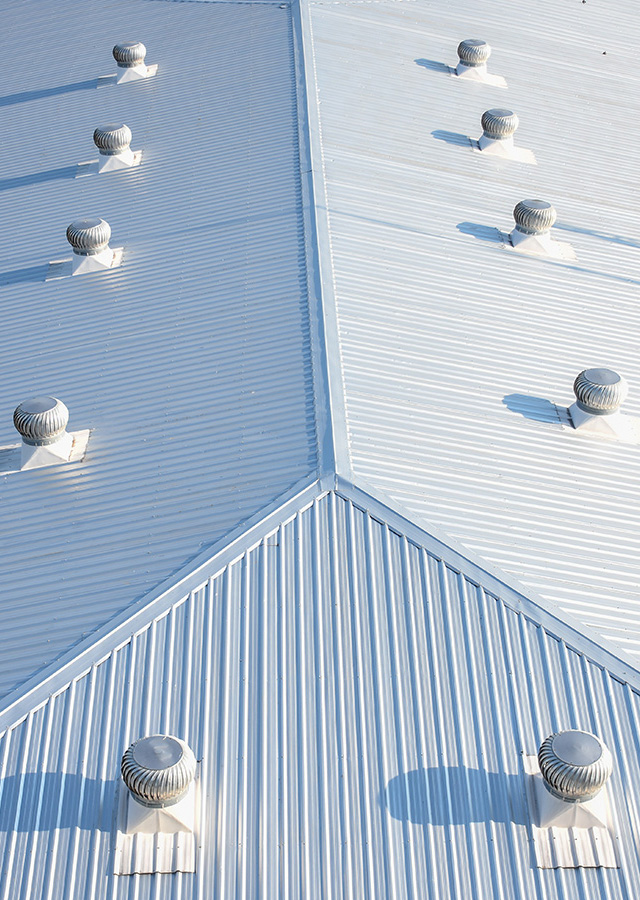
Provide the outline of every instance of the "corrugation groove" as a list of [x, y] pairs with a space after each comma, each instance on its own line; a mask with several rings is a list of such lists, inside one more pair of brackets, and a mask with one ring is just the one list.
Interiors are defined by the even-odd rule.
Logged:
[[[0, 584], [5, 641], [0, 667], [0, 696], [35, 672], [316, 469], [316, 450], [291, 21], [291, 12], [274, 4], [166, 4], [116, 0], [105, 14], [104, 3], [60, 0], [53, 15], [47, 3], [36, 0], [28, 11], [6, 3], [1, 44], [8, 59], [20, 43], [20, 61], [5, 78], [0, 99], [5, 164], [0, 185], [0, 211], [7, 225], [0, 264], [3, 350], [0, 445], [16, 444], [10, 416], [17, 403], [34, 393], [51, 392], [64, 399], [71, 411], [70, 429], [93, 429], [84, 463], [0, 477]], [[68, 256], [64, 232], [72, 218], [95, 213], [110, 221], [113, 246], [124, 246], [124, 265], [105, 275], [45, 281], [47, 262]], [[74, 178], [76, 164], [98, 155], [90, 138], [97, 123], [121, 119], [133, 129], [133, 149], [143, 149], [142, 166], [128, 173]], [[142, 37], [148, 48], [147, 61], [159, 63], [159, 76], [144, 83], [96, 88], [96, 78], [116, 69], [111, 54], [114, 21], [121, 33]]]
[[[351, 456], [355, 474], [385, 492], [414, 520], [437, 526], [520, 584], [563, 608], [634, 659], [640, 651], [640, 620], [638, 551], [640, 466], [637, 448], [586, 437], [562, 428], [575, 374], [589, 365], [607, 365], [624, 373], [632, 385], [625, 412], [640, 415], [638, 234], [635, 208], [638, 78], [626, 65], [627, 45], [621, 23], [638, 22], [637, 7], [625, 1], [615, 17], [590, 4], [561, 8], [546, 0], [527, 13], [497, 2], [456, 4], [455, 14], [436, 0], [413, 3], [313, 3], [311, 17], [330, 239], [336, 293]], [[559, 210], [555, 239], [572, 243], [578, 258], [568, 262], [528, 258], [505, 249], [500, 238], [513, 227], [512, 208], [523, 197], [548, 198]], [[515, 142], [535, 152], [538, 166], [496, 161], [473, 152], [467, 138], [479, 138], [482, 110], [507, 104], [521, 117]], [[456, 81], [442, 67], [456, 62], [456, 45], [465, 34], [480, 35], [493, 46], [490, 69], [507, 77], [508, 91]]]
[[[313, 502], [212, 579], [203, 570], [203, 583], [81, 677], [3, 734], [0, 743], [0, 896], [8, 900], [88, 897], [121, 900], [264, 896], [301, 900], [354, 898], [537, 897], [553, 900], [606, 896], [615, 900], [635, 900], [640, 890], [640, 857], [636, 838], [640, 816], [635, 789], [640, 777], [640, 697], [629, 687], [442, 561], [428, 543], [419, 545], [334, 493]], [[533, 753], [546, 733], [568, 726], [598, 732], [615, 753], [615, 773], [610, 783], [622, 861], [621, 869], [541, 870], [532, 865], [522, 754]], [[159, 729], [189, 740], [200, 762], [202, 826], [196, 875], [118, 877], [110, 873], [113, 815], [121, 754], [133, 739]]]

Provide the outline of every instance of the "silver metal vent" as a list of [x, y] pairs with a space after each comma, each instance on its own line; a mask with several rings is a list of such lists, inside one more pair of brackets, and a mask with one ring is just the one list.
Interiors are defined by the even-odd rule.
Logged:
[[615, 413], [626, 399], [628, 392], [628, 383], [623, 377], [614, 371], [607, 368], [593, 368], [582, 371], [576, 378], [574, 384], [574, 391], [576, 398], [576, 404], [581, 411], [593, 416], [606, 416]]
[[101, 155], [106, 156], [111, 156], [120, 155], [124, 152], [129, 149], [132, 138], [132, 133], [129, 127], [123, 124], [108, 124], [95, 129], [93, 136], [93, 140]]
[[143, 64], [146, 56], [146, 47], [142, 42], [136, 41], [131, 42], [122, 42], [115, 45], [112, 50], [113, 56], [116, 61], [119, 68], [133, 68]]
[[513, 111], [502, 108], [492, 108], [483, 113], [481, 119], [481, 123], [483, 130], [483, 136], [492, 141], [505, 140], [512, 137], [519, 125], [519, 120], [517, 115]]
[[552, 795], [567, 802], [576, 803], [591, 800], [597, 795], [609, 778], [613, 769], [613, 762], [611, 754], [600, 738], [590, 733], [577, 730], [570, 730], [553, 734], [546, 738], [541, 745], [538, 754], [538, 761], [545, 786]]
[[555, 222], [557, 217], [556, 209], [548, 202], [536, 199], [521, 200], [515, 207], [513, 213], [517, 231], [526, 235], [542, 235], [549, 231]]
[[491, 54], [491, 47], [486, 41], [475, 39], [465, 39], [458, 46], [457, 51], [460, 63], [465, 66], [471, 68], [476, 68], [485, 65]]
[[38, 447], [53, 444], [61, 439], [65, 433], [69, 418], [69, 412], [64, 403], [55, 397], [45, 396], [41, 396], [22, 402], [14, 411], [13, 419], [15, 427], [20, 434], [24, 443], [30, 446]]
[[76, 255], [81, 256], [94, 256], [99, 254], [107, 248], [111, 235], [111, 229], [108, 223], [100, 217], [75, 221], [68, 226], [66, 233], [67, 239]]
[[132, 744], [123, 756], [121, 766], [123, 780], [134, 798], [141, 804], [148, 807], [163, 808], [173, 805], [183, 798], [195, 776], [196, 766], [196, 759], [188, 744], [179, 738], [169, 735], [156, 734], [142, 738]]

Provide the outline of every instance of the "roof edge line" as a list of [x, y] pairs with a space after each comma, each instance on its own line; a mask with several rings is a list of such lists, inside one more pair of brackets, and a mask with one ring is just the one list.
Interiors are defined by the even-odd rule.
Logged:
[[196, 590], [214, 575], [201, 575], [204, 566], [216, 565], [216, 574], [245, 553], [250, 547], [259, 542], [284, 519], [297, 513], [333, 488], [333, 479], [300, 480], [272, 502], [220, 539], [135, 603], [121, 611], [77, 644], [16, 688], [5, 697], [0, 708], [0, 736], [7, 729], [17, 724], [33, 710], [108, 656], [112, 652], [183, 596]]
[[309, 318], [310, 324], [319, 472], [320, 476], [337, 472], [353, 477], [348, 440], [344, 384], [336, 302], [322, 150], [321, 126], [317, 100], [313, 43], [307, 0], [297, 0], [291, 6], [292, 14], [300, 167], [303, 212]]
[[535, 622], [551, 635], [631, 687], [640, 692], [640, 671], [619, 654], [618, 650], [573, 617], [533, 591], [527, 591], [511, 582], [508, 576], [490, 565], [436, 527], [419, 525], [403, 507], [377, 488], [373, 488], [358, 476], [357, 483], [339, 476], [336, 480], [336, 492], [382, 522], [439, 557], [448, 565], [499, 598], [508, 607]]

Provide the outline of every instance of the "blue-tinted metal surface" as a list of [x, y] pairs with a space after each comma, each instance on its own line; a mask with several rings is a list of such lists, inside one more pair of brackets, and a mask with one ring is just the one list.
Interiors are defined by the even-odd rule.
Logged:
[[[0, 657], [0, 694], [4, 694], [299, 481], [315, 477], [316, 454], [291, 11], [276, 4], [171, 3], [116, 0], [112, 3], [63, 0], [55, 5], [37, 0], [25, 7], [5, 2], [1, 43], [6, 61], [0, 100], [3, 153], [0, 214], [6, 223], [0, 254], [0, 446], [18, 441], [10, 418], [15, 405], [30, 396], [50, 392], [64, 400], [70, 411], [69, 430], [93, 429], [84, 463], [0, 476], [0, 586], [3, 639]], [[123, 267], [104, 273], [45, 282], [48, 261], [71, 255], [64, 233], [71, 220], [88, 215], [104, 216], [113, 230], [111, 245], [124, 247]], [[144, 151], [141, 166], [122, 172], [76, 178], [78, 163], [99, 157], [91, 139], [96, 125], [123, 120], [133, 131], [132, 149]], [[117, 86], [97, 79], [116, 71], [110, 48], [121, 38], [142, 39], [148, 48], [147, 63], [160, 65], [156, 78]]]
[[[565, 644], [562, 626], [551, 634], [514, 606], [509, 590], [498, 597], [467, 564], [424, 535], [420, 542], [385, 524], [379, 507], [362, 496], [361, 505], [330, 493], [293, 515], [221, 571], [216, 566], [188, 596], [177, 593], [165, 610], [5, 732], [0, 742], [1, 900], [60, 898], [187, 900], [212, 897], [353, 898], [533, 897], [547, 900], [600, 897], [635, 900], [640, 889], [638, 781], [640, 777], [640, 699], [630, 687]], [[621, 862], [620, 869], [536, 869], [532, 856], [522, 754], [534, 754], [545, 735], [569, 727], [597, 732], [613, 751], [615, 766], [611, 787]], [[140, 734], [173, 733], [189, 742], [200, 761], [201, 825], [196, 875], [111, 876], [115, 795], [121, 754]]]
[[[382, 490], [413, 519], [438, 527], [529, 590], [534, 590], [613, 642], [634, 662], [640, 650], [640, 460], [638, 448], [562, 430], [556, 405], [565, 409], [573, 400], [572, 381], [584, 367], [609, 366], [627, 377], [631, 389], [623, 411], [640, 416], [638, 170], [637, 160], [638, 76], [629, 61], [628, 29], [639, 20], [637, 4], [624, 0], [613, 11], [603, 4], [507, 3], [496, 0], [448, 3], [424, 0], [419, 2], [311, 3], [309, 52], [317, 85], [318, 112], [328, 212], [325, 253], [332, 253], [353, 477]], [[547, 199], [559, 210], [553, 237], [574, 246], [576, 261], [533, 259], [504, 248], [516, 202], [528, 197]], [[469, 140], [479, 138], [482, 111], [507, 105], [521, 118], [515, 144], [534, 151], [538, 166], [489, 158], [472, 150]], [[489, 69], [507, 78], [508, 90], [451, 77], [458, 42], [468, 36], [487, 40], [493, 48]]]

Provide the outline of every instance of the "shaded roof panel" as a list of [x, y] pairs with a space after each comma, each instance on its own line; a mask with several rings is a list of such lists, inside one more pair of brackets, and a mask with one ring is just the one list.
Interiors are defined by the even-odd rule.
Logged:
[[[640, 651], [639, 555], [640, 463], [638, 448], [563, 431], [555, 405], [566, 408], [572, 401], [572, 382], [580, 369], [605, 364], [625, 374], [632, 388], [624, 411], [640, 416], [638, 232], [636, 220], [638, 76], [629, 71], [626, 28], [639, 17], [636, 5], [626, 2], [612, 12], [601, 4], [539, 2], [533, 10], [496, 2], [447, 4], [425, 0], [419, 3], [319, 3], [309, 5], [328, 212], [327, 253], [331, 247], [343, 368], [352, 477], [383, 491], [420, 523], [432, 524], [525, 586], [554, 602], [634, 659]], [[538, 260], [504, 249], [499, 236], [513, 228], [512, 209], [524, 197], [543, 197], [558, 207], [556, 239], [572, 243], [578, 258], [575, 262]], [[472, 150], [469, 139], [479, 138], [481, 112], [496, 105], [514, 108], [521, 120], [515, 143], [534, 151], [538, 166], [486, 158]], [[489, 69], [506, 77], [509, 89], [459, 82], [446, 68], [456, 63], [456, 45], [465, 37], [483, 37], [494, 47]]]
[[[357, 491], [353, 500], [332, 492], [270, 527], [254, 545], [221, 570], [214, 559], [200, 586], [187, 595], [174, 592], [141, 629], [3, 734], [0, 751], [4, 776], [0, 786], [0, 896], [47, 898], [53, 884], [59, 897], [162, 898], [213, 896], [432, 898], [452, 895], [575, 898], [587, 896], [636, 897], [640, 886], [640, 863], [636, 839], [640, 699], [629, 686], [566, 645], [562, 625], [552, 634], [535, 622], [535, 608], [516, 613], [510, 590], [499, 597], [468, 564], [425, 535], [420, 542], [385, 523], [381, 506]], [[619, 833], [621, 869], [538, 870], [532, 864], [522, 753], [533, 753], [547, 732], [577, 726], [599, 733], [615, 754], [611, 789]], [[114, 802], [121, 754], [133, 738], [160, 730], [186, 737], [201, 761], [202, 827], [196, 873], [131, 878], [111, 876]]]
[[[16, 442], [10, 415], [20, 400], [46, 391], [61, 397], [71, 410], [70, 429], [93, 429], [84, 463], [0, 476], [0, 590], [4, 641], [0, 665], [0, 695], [11, 689], [124, 607], [139, 598], [290, 487], [315, 473], [316, 451], [291, 17], [276, 5], [159, 3], [138, 0], [110, 3], [65, 1], [55, 5], [35, 1], [26, 11], [5, 3], [4, 57], [13, 61], [5, 73], [0, 101], [4, 160], [0, 191], [0, 212], [7, 223], [0, 252], [1, 350], [0, 445]], [[48, 262], [70, 255], [64, 229], [74, 218], [96, 214], [110, 221], [114, 246], [124, 246], [124, 266], [105, 274], [44, 281]], [[133, 129], [133, 149], [143, 149], [143, 165], [126, 173], [76, 178], [76, 163], [97, 158], [91, 135], [96, 124], [124, 120]], [[148, 47], [147, 62], [160, 64], [158, 77], [137, 84], [97, 86], [97, 77], [116, 71], [110, 48], [122, 38], [142, 39]]]

